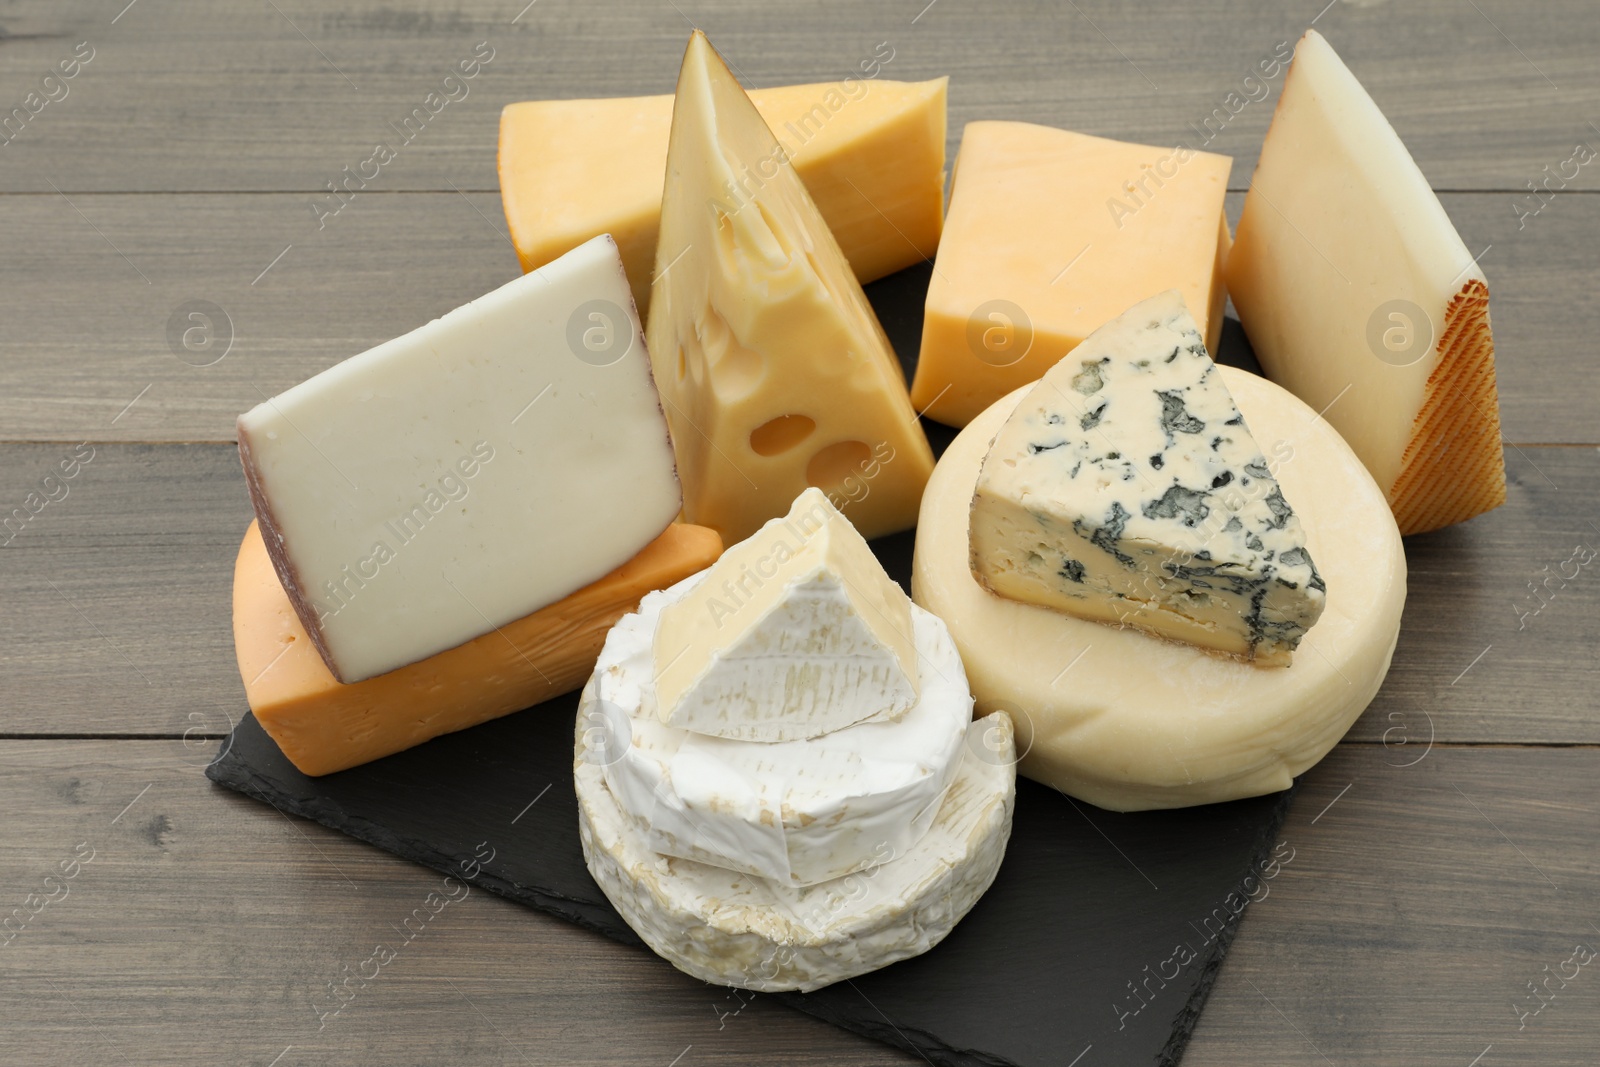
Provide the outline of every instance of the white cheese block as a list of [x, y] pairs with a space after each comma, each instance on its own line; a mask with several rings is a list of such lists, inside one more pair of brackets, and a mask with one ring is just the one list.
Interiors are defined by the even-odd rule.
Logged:
[[619, 567], [663, 531], [680, 510], [681, 496], [666, 424], [616, 245], [604, 236], [410, 333], [351, 358], [241, 415], [237, 432], [246, 478], [268, 551], [298, 615], [334, 675], [345, 684], [379, 675], [463, 643], [560, 599]]
[[680, 969], [707, 982], [769, 992], [816, 989], [925, 952], [944, 938], [991, 884], [1000, 866], [1010, 830], [1015, 788], [1013, 736], [1007, 716], [995, 715], [967, 725], [955, 777], [927, 833], [904, 852], [882, 847], [880, 865], [811, 887], [800, 888], [653, 851], [610, 789], [594, 748], [596, 737], [579, 716], [575, 775], [581, 842], [589, 870], [609, 900], [648, 946]]
[[1377, 105], [1323, 37], [1312, 29], [1300, 40], [1261, 152], [1226, 266], [1227, 288], [1265, 373], [1319, 411], [1346, 438], [1388, 497], [1403, 534], [1421, 532], [1460, 521], [1504, 503], [1505, 482], [1487, 282], [1426, 179]]
[[1325, 586], [1305, 546], [1305, 535], [1266, 458], [1229, 393], [1180, 294], [1170, 290], [1137, 304], [1097, 330], [1030, 389], [1000, 429], [986, 457], [971, 503], [971, 567], [981, 583], [1003, 596], [1241, 656], [1259, 665], [1282, 665], [1323, 610]]
[[1406, 566], [1399, 533], [1382, 493], [1349, 447], [1317, 413], [1271, 382], [1224, 366], [1218, 370], [1259, 442], [1281, 459], [1276, 474], [1285, 495], [1294, 500], [1328, 591], [1322, 618], [1304, 637], [1290, 668], [1267, 670], [1128, 628], [1115, 628], [994, 595], [978, 584], [969, 567], [969, 502], [989, 443], [1024, 395], [1021, 390], [996, 403], [965, 429], [942, 456], [924, 499], [917, 532], [913, 577], [913, 599], [946, 621], [960, 651], [980, 713], [1006, 709], [1016, 721], [1022, 773], [1109, 810], [1142, 810], [1222, 801], [1280, 790], [1326, 754], [1379, 691], [1397, 637], [1405, 595]]
[[689, 602], [716, 577], [714, 567], [642, 600], [639, 611], [620, 620], [609, 634], [578, 713], [597, 734], [596, 751], [610, 754], [602, 767], [608, 787], [634, 821], [643, 846], [652, 851], [700, 861], [786, 885], [812, 885], [878, 864], [886, 851], [899, 855], [913, 849], [933, 820], [956, 770], [973, 707], [960, 658], [943, 622], [905, 600], [923, 684], [920, 700], [896, 721], [866, 721], [808, 739], [763, 743], [704, 735], [664, 724], [657, 714], [651, 636], [659, 643], [673, 609]]
[[696, 586], [662, 607], [654, 645], [654, 692], [658, 716], [667, 725], [720, 738], [773, 742], [815, 737], [864, 721], [892, 721], [903, 715], [918, 700], [918, 675], [909, 599], [885, 572], [863, 538], [817, 488], [799, 494], [785, 517], [771, 520], [749, 538], [727, 550]]

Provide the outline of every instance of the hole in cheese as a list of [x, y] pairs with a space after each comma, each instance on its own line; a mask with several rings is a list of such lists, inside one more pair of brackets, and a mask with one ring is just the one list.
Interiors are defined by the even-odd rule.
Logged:
[[868, 468], [872, 459], [871, 449], [863, 442], [856, 440], [847, 440], [829, 445], [817, 452], [807, 465], [806, 474], [809, 485], [825, 491], [839, 487], [848, 478]]
[[805, 415], [789, 414], [772, 419], [753, 430], [749, 437], [751, 449], [761, 456], [775, 456], [793, 449], [805, 440], [815, 429], [815, 421]]

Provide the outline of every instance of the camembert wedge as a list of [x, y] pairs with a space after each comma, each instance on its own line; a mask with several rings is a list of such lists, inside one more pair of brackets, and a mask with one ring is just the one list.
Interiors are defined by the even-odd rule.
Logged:
[[919, 701], [918, 668], [909, 600], [886, 574], [863, 538], [819, 490], [809, 489], [797, 497], [787, 516], [767, 522], [755, 535], [735, 546], [705, 575], [705, 580], [662, 609], [654, 649], [657, 714], [666, 725], [721, 738], [767, 742], [814, 738], [865, 721], [896, 721]]

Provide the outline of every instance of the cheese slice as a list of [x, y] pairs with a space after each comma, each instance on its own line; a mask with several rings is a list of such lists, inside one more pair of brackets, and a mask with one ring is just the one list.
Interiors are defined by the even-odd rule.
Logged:
[[250, 707], [259, 723], [301, 773], [316, 776], [353, 767], [532, 705], [582, 686], [593, 667], [609, 628], [648, 592], [668, 586], [712, 563], [722, 546], [714, 533], [703, 528], [674, 523], [622, 567], [559, 601], [467, 643], [391, 672], [354, 684], [339, 684], [319, 657], [278, 579], [256, 523], [252, 523], [240, 547], [233, 578], [233, 627], [237, 660]]
[[989, 444], [1027, 392], [1020, 389], [972, 422], [946, 450], [927, 489], [917, 531], [912, 585], [915, 602], [945, 619], [960, 651], [980, 714], [1005, 709], [1016, 722], [1021, 773], [1106, 809], [1139, 810], [1218, 802], [1283, 790], [1331, 749], [1376, 694], [1388, 669], [1405, 601], [1406, 565], [1401, 539], [1381, 491], [1339, 434], [1311, 408], [1266, 380], [1226, 366], [1217, 369], [1265, 453], [1279, 459], [1275, 477], [1303, 520], [1307, 546], [1328, 586], [1322, 619], [1302, 638], [1292, 669], [1268, 670], [1129, 628], [1116, 628], [992, 594], [976, 581], [969, 566], [970, 503]]
[[1227, 270], [1228, 289], [1265, 374], [1310, 404], [1343, 434], [1387, 495], [1403, 534], [1418, 533], [1465, 520], [1505, 502], [1505, 476], [1486, 279], [1394, 129], [1324, 38], [1312, 29], [1299, 42], [1254, 175]]
[[[839, 82], [752, 89], [749, 96], [778, 139], [862, 284], [934, 256], [942, 224], [946, 128], [946, 78], [914, 83], [848, 77]], [[512, 241], [525, 272], [541, 266], [596, 235], [607, 232], [617, 240], [638, 307], [647, 308], [660, 216], [673, 99], [671, 95], [626, 98], [528, 101], [507, 105], [501, 116], [498, 162], [501, 194]]]
[[898, 363], [849, 266], [772, 133], [702, 33], [690, 40], [678, 81], [649, 328], [650, 347], [683, 479], [685, 518], [717, 530], [729, 544], [745, 539], [769, 519], [783, 514], [807, 485], [823, 489], [867, 538], [910, 528], [932, 461], [931, 450], [910, 403]]
[[[715, 567], [645, 599], [636, 615], [626, 616], [610, 633], [595, 668], [595, 681], [580, 706], [579, 715], [593, 731], [609, 791], [634, 821], [642, 843], [652, 851], [739, 871], [785, 886], [810, 886], [882, 863], [885, 857], [913, 851], [931, 824], [957, 770], [972, 714], [972, 702], [960, 659], [942, 622], [908, 603], [907, 629], [912, 630], [923, 683], [919, 701], [895, 720], [862, 721], [818, 736], [778, 742], [744, 741], [668, 726], [656, 712], [662, 637], [672, 631], [671, 612], [693, 602], [697, 593], [717, 580]], [[774, 703], [785, 695], [776, 677], [769, 692]]]
[[953, 179], [949, 210], [927, 296], [921, 352], [911, 393], [916, 409], [942, 422], [961, 427], [1003, 395], [1040, 377], [1094, 330], [1135, 303], [1167, 289], [1178, 289], [1196, 318], [1209, 349], [1217, 348], [1226, 296], [1221, 273], [1230, 242], [1223, 204], [1232, 159], [1183, 147], [1165, 148], [1126, 143], [1021, 122], [983, 121], [966, 125]]
[[817, 489], [799, 495], [785, 518], [771, 520], [746, 541], [732, 547], [699, 585], [662, 610], [654, 648], [654, 689], [658, 717], [672, 727], [723, 738], [770, 742], [816, 737], [860, 722], [897, 720], [918, 701], [919, 686], [909, 600], [883, 569], [863, 539]]
[[1000, 713], [969, 724], [957, 754], [957, 771], [926, 834], [903, 853], [884, 847], [881, 862], [866, 870], [812, 886], [795, 887], [691, 860], [669, 859], [651, 850], [609, 787], [591, 745], [597, 735], [579, 718], [575, 774], [580, 838], [588, 868], [607, 898], [649, 947], [687, 973], [708, 982], [770, 992], [793, 990], [808, 992], [928, 951], [946, 937], [994, 880], [1009, 836], [1015, 795], [1014, 744], [1009, 718]]
[[665, 422], [615, 244], [602, 236], [550, 264], [407, 334], [336, 365], [240, 416], [237, 431], [246, 479], [268, 551], [303, 624], [336, 678], [360, 681], [437, 654], [554, 602], [616, 569], [662, 532], [679, 512], [681, 499]]
[[971, 503], [971, 569], [981, 583], [1003, 596], [1241, 656], [1261, 665], [1287, 665], [1295, 646], [1323, 612], [1326, 588], [1306, 548], [1303, 529], [1222, 378], [1179, 294], [1169, 290], [1134, 306], [1095, 332], [1031, 388], [1000, 429], [985, 459]]

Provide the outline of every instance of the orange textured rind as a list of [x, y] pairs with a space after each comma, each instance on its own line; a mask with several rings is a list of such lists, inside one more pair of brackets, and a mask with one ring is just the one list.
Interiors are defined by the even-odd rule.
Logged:
[[1469, 519], [1505, 503], [1506, 486], [1493, 346], [1488, 307], [1489, 291], [1482, 279], [1470, 279], [1447, 306], [1439, 346], [1440, 357], [1425, 386], [1424, 400], [1402, 459], [1402, 469], [1388, 495], [1401, 534], [1425, 533]]
[[391, 672], [351, 684], [338, 683], [320, 658], [282, 588], [264, 546], [259, 525], [253, 522], [243, 538], [235, 568], [233, 606], [236, 656], [250, 706], [261, 726], [302, 774], [316, 776], [346, 769], [533, 705], [580, 687], [591, 673], [609, 629], [648, 592], [668, 586], [706, 567], [720, 555], [722, 542], [713, 530], [676, 522], [621, 567], [555, 603], [453, 648]]

